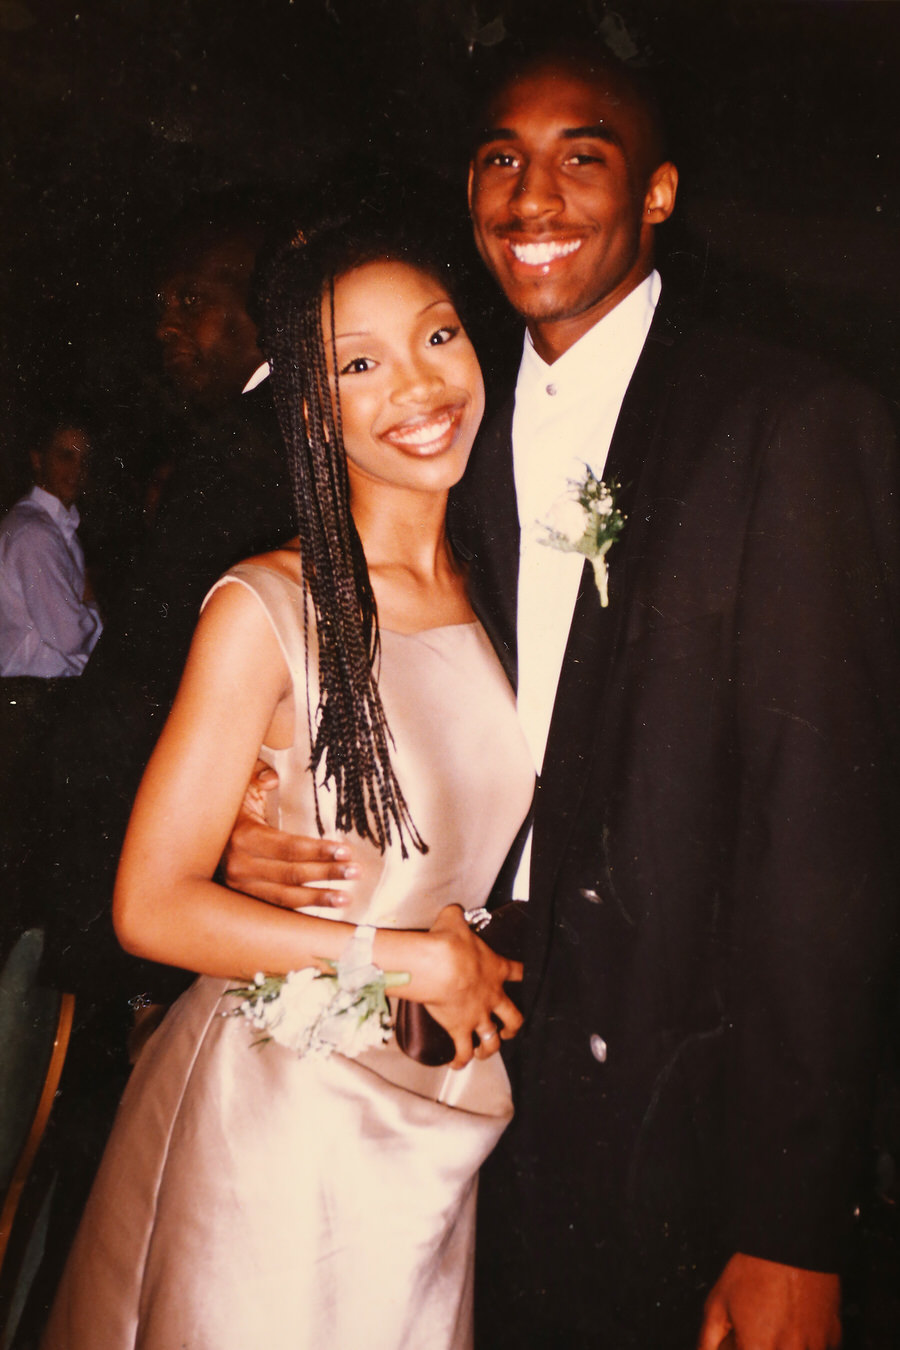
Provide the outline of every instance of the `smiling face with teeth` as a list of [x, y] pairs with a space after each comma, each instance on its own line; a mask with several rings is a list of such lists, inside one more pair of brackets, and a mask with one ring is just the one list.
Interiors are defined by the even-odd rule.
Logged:
[[470, 168], [469, 199], [478, 250], [511, 303], [526, 320], [538, 353], [552, 362], [625, 297], [653, 268], [653, 228], [672, 213], [678, 176], [672, 164], [660, 161], [653, 121], [638, 93], [612, 67], [595, 73], [566, 62], [552, 61], [531, 67], [501, 88], [488, 108], [488, 123]]
[[[378, 486], [444, 495], [462, 476], [484, 409], [484, 388], [478, 360], [445, 288], [429, 273], [400, 261], [377, 261], [364, 264], [337, 278], [334, 287], [334, 322], [337, 381], [332, 371], [332, 388], [339, 392], [342, 429], [352, 496]], [[331, 315], [328, 301], [323, 301], [323, 332], [330, 362]]]

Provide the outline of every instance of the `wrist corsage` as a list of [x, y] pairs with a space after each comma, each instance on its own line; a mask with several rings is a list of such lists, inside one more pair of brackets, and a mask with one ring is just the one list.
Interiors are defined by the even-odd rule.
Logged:
[[619, 487], [617, 483], [605, 483], [586, 464], [584, 477], [581, 481], [569, 480], [570, 493], [558, 501], [540, 526], [547, 534], [539, 542], [564, 552], [578, 552], [591, 561], [602, 608], [608, 606], [608, 569], [606, 555], [624, 528], [627, 519], [615, 504], [615, 495]]
[[257, 974], [251, 985], [226, 991], [242, 1001], [229, 1015], [245, 1017], [260, 1035], [257, 1043], [273, 1040], [303, 1056], [309, 1054], [329, 1056], [334, 1050], [353, 1059], [366, 1049], [389, 1041], [393, 1030], [387, 990], [409, 982], [409, 974], [383, 971], [371, 961], [375, 927], [361, 926], [357, 928], [331, 972], [308, 968], [282, 975]]

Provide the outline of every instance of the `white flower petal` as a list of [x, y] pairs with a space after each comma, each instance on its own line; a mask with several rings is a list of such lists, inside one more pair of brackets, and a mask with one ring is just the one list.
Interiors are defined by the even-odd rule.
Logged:
[[582, 504], [568, 495], [557, 499], [544, 519], [544, 524], [552, 531], [562, 536], [573, 546], [582, 540], [587, 523], [587, 514]]

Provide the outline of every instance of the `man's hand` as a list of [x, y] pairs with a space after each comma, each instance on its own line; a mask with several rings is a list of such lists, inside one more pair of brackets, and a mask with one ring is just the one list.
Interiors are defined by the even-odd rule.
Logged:
[[359, 874], [359, 867], [351, 862], [351, 852], [348, 846], [332, 841], [297, 836], [275, 829], [265, 821], [265, 798], [279, 784], [276, 772], [261, 760], [256, 765], [223, 857], [225, 877], [230, 888], [282, 907], [296, 909], [308, 906], [345, 906], [351, 899], [340, 890], [310, 887], [311, 882], [353, 881]]
[[[469, 927], [459, 906], [450, 904], [440, 912], [429, 931], [429, 936], [437, 939], [435, 960], [429, 978], [435, 993], [424, 1000], [429, 1011], [453, 1039], [456, 1052], [451, 1068], [463, 1068], [473, 1057], [486, 1058], [498, 1050], [500, 1039], [514, 1038], [522, 1023], [522, 1016], [504, 989], [505, 983], [521, 981], [524, 972], [521, 964], [494, 953]], [[477, 1035], [479, 1043], [473, 1052], [472, 1033]]]
[[698, 1350], [770, 1350], [837, 1350], [841, 1343], [840, 1302], [840, 1280], [838, 1275], [811, 1271], [737, 1253], [728, 1262], [706, 1301]]

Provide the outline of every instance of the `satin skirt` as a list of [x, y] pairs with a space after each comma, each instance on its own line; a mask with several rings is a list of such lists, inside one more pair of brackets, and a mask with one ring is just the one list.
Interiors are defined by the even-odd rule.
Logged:
[[478, 1169], [511, 1117], [510, 1090], [499, 1055], [458, 1072], [415, 1066], [391, 1043], [358, 1059], [298, 1057], [276, 1043], [253, 1044], [253, 1030], [244, 1020], [222, 1014], [232, 1005], [224, 982], [201, 977], [176, 1004], [149, 1042], [132, 1076], [66, 1269], [42, 1347], [51, 1350], [244, 1350], [252, 1344], [271, 1350], [350, 1350], [466, 1350], [471, 1346], [474, 1224]]

